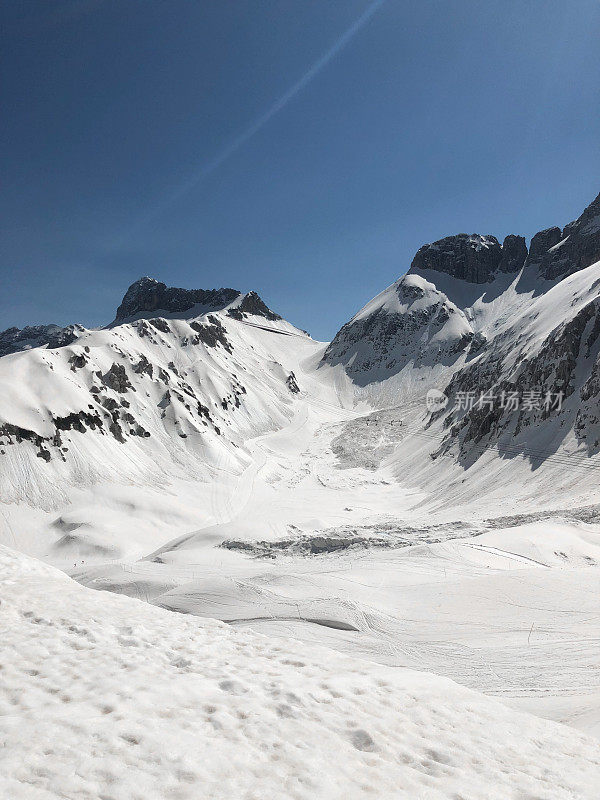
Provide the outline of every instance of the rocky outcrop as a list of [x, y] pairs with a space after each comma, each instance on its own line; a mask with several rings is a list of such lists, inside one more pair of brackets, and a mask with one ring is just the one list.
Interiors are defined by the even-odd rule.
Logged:
[[125, 393], [130, 390], [136, 391], [130, 382], [124, 366], [121, 364], [113, 363], [111, 367], [104, 376], [101, 376], [102, 383], [107, 387], [118, 393]]
[[12, 353], [44, 346], [50, 349], [66, 346], [74, 342], [85, 331], [81, 325], [70, 325], [66, 327], [60, 327], [53, 324], [47, 325], [27, 326], [21, 329], [12, 327], [0, 333], [0, 357]]
[[533, 237], [530, 244], [528, 263], [537, 263], [546, 255], [549, 250], [557, 245], [560, 241], [562, 236], [561, 229], [557, 227], [552, 227], [538, 232]]
[[538, 233], [533, 237], [527, 262], [527, 266], [538, 271], [539, 275], [546, 280], [562, 279], [600, 260], [600, 194], [583, 212], [578, 219], [570, 223], [562, 230], [557, 227], [550, 228]]
[[74, 431], [84, 433], [88, 430], [102, 430], [103, 421], [97, 412], [79, 411], [63, 416], [52, 417], [52, 423], [54, 427], [54, 431], [52, 435], [44, 437], [33, 431], [16, 425], [6, 423], [0, 426], [0, 455], [4, 455], [6, 447], [28, 441], [32, 443], [37, 449], [36, 456], [47, 462], [52, 460], [51, 447], [65, 461], [63, 444], [61, 432]]
[[207, 317], [209, 324], [203, 324], [196, 321], [191, 322], [190, 327], [197, 333], [191, 340], [191, 345], [196, 345], [201, 342], [208, 347], [215, 347], [220, 344], [224, 347], [227, 352], [232, 353], [233, 349], [231, 344], [227, 338], [225, 329], [219, 319], [211, 315]]
[[75, 353], [69, 358], [69, 362], [72, 371], [76, 371], [85, 367], [89, 362], [88, 356], [84, 353]]
[[237, 319], [242, 319], [247, 315], [255, 315], [264, 317], [270, 321], [274, 321], [282, 319], [282, 317], [269, 309], [256, 292], [252, 291], [246, 294], [237, 308], [229, 309], [228, 314]]
[[300, 393], [300, 389], [297, 382], [294, 372], [291, 372], [287, 378], [286, 383], [291, 393], [296, 394]]
[[456, 278], [479, 284], [491, 280], [502, 259], [502, 248], [495, 236], [482, 236], [478, 234], [469, 235], [462, 233], [453, 236], [449, 236], [435, 242], [422, 246], [417, 252], [411, 264], [410, 272], [419, 272], [423, 270], [432, 270], [448, 274]]
[[219, 310], [231, 303], [240, 296], [240, 292], [234, 289], [226, 288], [215, 290], [206, 290], [200, 289], [190, 290], [171, 287], [150, 277], [143, 277], [129, 287], [116, 313], [116, 321], [121, 321], [134, 316], [160, 311], [172, 313], [187, 311], [197, 304], [203, 306], [210, 310]]
[[527, 258], [528, 251], [524, 237], [511, 234], [505, 237], [502, 247], [502, 253], [498, 268], [500, 272], [507, 273], [518, 273], [523, 266]]
[[134, 373], [147, 376], [152, 380], [153, 374], [153, 365], [149, 361], [146, 356], [142, 354], [139, 359], [137, 363], [133, 365], [133, 369]]

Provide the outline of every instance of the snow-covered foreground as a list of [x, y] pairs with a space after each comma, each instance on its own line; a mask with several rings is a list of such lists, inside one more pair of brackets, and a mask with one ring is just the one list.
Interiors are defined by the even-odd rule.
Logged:
[[435, 675], [380, 666], [295, 641], [269, 638], [217, 622], [170, 612], [133, 599], [83, 588], [55, 569], [3, 547], [0, 551], [1, 621], [0, 796], [14, 800], [156, 800], [194, 798], [378, 798], [497, 800], [582, 800], [595, 798], [600, 777], [599, 743], [570, 728], [510, 710], [500, 703]]

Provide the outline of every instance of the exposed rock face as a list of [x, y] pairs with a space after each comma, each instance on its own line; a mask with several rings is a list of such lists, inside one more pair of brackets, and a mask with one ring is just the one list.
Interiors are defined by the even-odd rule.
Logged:
[[0, 333], [0, 357], [12, 353], [37, 347], [46, 346], [51, 349], [66, 346], [73, 342], [80, 336], [84, 329], [79, 325], [72, 325], [62, 328], [53, 324], [47, 325], [27, 326], [22, 329], [15, 327], [10, 328]]
[[411, 264], [410, 272], [417, 272], [423, 270], [433, 270], [445, 273], [472, 283], [485, 283], [492, 279], [494, 273], [498, 268], [502, 258], [502, 249], [497, 239], [493, 236], [482, 236], [478, 234], [462, 234], [446, 237], [433, 243], [422, 246], [417, 252]]
[[533, 237], [531, 241], [528, 263], [536, 263], [545, 256], [548, 250], [560, 242], [562, 234], [560, 228], [556, 227], [552, 227], [538, 232]]
[[[74, 430], [84, 434], [88, 428], [92, 430], [102, 430], [103, 421], [97, 412], [80, 411], [71, 413], [65, 416], [52, 418], [54, 430], [53, 435], [46, 437], [41, 436], [33, 431], [8, 423], [0, 425], [0, 448], [28, 441], [32, 443], [37, 449], [36, 456], [47, 462], [52, 461], [52, 454], [49, 447], [57, 448], [63, 461], [67, 460], [61, 447], [63, 443], [61, 433]], [[4, 454], [6, 450], [0, 449], [0, 454]]]
[[125, 393], [130, 389], [134, 390], [129, 380], [125, 367], [121, 364], [114, 363], [105, 375], [101, 379], [105, 386], [119, 393]]
[[238, 319], [242, 319], [245, 314], [262, 316], [271, 321], [280, 320], [281, 316], [270, 310], [255, 291], [251, 291], [245, 295], [238, 307], [228, 311], [229, 315]]
[[381, 306], [364, 315], [362, 311], [338, 332], [324, 353], [323, 361], [332, 365], [343, 363], [348, 373], [361, 385], [377, 380], [381, 380], [399, 371], [410, 361], [416, 366], [438, 363], [450, 364], [468, 348], [473, 337], [473, 331], [463, 312], [459, 309], [441, 292], [419, 275], [408, 274], [386, 292], [390, 293]]
[[[117, 311], [115, 321], [119, 322], [140, 315], [150, 315], [154, 312], [161, 311], [169, 313], [185, 312], [198, 305], [203, 307], [203, 312], [222, 310], [241, 297], [240, 305], [228, 310], [229, 315], [237, 319], [242, 319], [247, 315], [257, 315], [273, 321], [282, 319], [279, 315], [269, 309], [256, 292], [252, 291], [244, 295], [235, 289], [223, 288], [216, 290], [196, 289], [192, 290], [169, 287], [153, 278], [143, 277], [129, 287]], [[167, 332], [167, 323], [159, 318], [149, 320], [157, 329]]]
[[196, 332], [196, 336], [191, 339], [191, 344], [196, 345], [201, 342], [210, 347], [215, 347], [219, 344], [223, 346], [227, 352], [232, 353], [232, 346], [227, 338], [225, 329], [220, 320], [210, 314], [207, 318], [210, 324], [204, 324], [194, 321], [190, 323], [190, 327]]
[[146, 375], [150, 378], [154, 377], [153, 376], [153, 367], [145, 355], [142, 354], [139, 359], [138, 363], [133, 365], [133, 371], [137, 374]]
[[118, 321], [140, 314], [151, 313], [159, 310], [172, 313], [186, 311], [198, 304], [217, 310], [234, 301], [241, 294], [236, 290], [227, 288], [215, 290], [191, 290], [169, 287], [165, 284], [148, 277], [143, 277], [130, 286], [117, 310], [116, 319]]
[[290, 391], [294, 394], [300, 393], [300, 389], [297, 382], [294, 372], [291, 372], [287, 378], [286, 383]]
[[[600, 301], [597, 299], [585, 305], [570, 321], [558, 324], [536, 353], [530, 357], [524, 350], [515, 356], [515, 340], [512, 335], [504, 342], [498, 342], [479, 359], [457, 371], [444, 391], [451, 400], [444, 427], [451, 429], [441, 449], [441, 453], [453, 443], [458, 443], [459, 459], [467, 459], [472, 453], [472, 445], [479, 445], [487, 437], [497, 441], [504, 431], [514, 436], [523, 428], [560, 414], [562, 404], [557, 404], [554, 399], [558, 394], [565, 402], [576, 390], [576, 370], [583, 360], [589, 357], [591, 348], [597, 348], [600, 336], [599, 311]], [[477, 402], [462, 414], [457, 399], [459, 391], [464, 395], [471, 393], [476, 399], [486, 390], [498, 398], [514, 393], [520, 397], [530, 397], [530, 407], [516, 412], [506, 405], [496, 402], [488, 406], [483, 402]], [[580, 391], [580, 398], [584, 401], [596, 396], [599, 390], [594, 370]], [[586, 439], [587, 409], [580, 408], [579, 439]]]
[[566, 225], [562, 231], [556, 227], [547, 229], [536, 234], [532, 240], [527, 265], [538, 269], [540, 275], [547, 280], [563, 278], [589, 266], [600, 260], [600, 194], [594, 201], [587, 207], [578, 219]]
[[495, 237], [488, 236], [460, 234], [444, 238], [419, 249], [412, 262], [410, 272], [416, 272], [427, 269], [445, 273], [472, 283], [485, 283], [493, 279], [495, 272], [516, 273], [524, 266], [536, 270], [543, 279], [552, 280], [566, 277], [600, 260], [600, 194], [576, 220], [570, 223], [562, 230], [558, 227], [547, 228], [535, 234], [531, 241], [528, 254], [524, 237], [512, 235], [506, 236], [502, 248]]
[[83, 369], [88, 363], [88, 357], [83, 353], [78, 354], [74, 353], [69, 360], [69, 364], [71, 365], [71, 370], [75, 371], [79, 369]]
[[524, 237], [511, 234], [505, 237], [502, 247], [502, 253], [498, 268], [502, 273], [516, 273], [520, 271], [526, 260], [528, 252]]

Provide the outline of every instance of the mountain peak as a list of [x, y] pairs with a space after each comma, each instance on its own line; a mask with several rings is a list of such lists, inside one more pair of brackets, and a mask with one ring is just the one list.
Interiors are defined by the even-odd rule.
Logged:
[[409, 272], [428, 270], [445, 273], [470, 283], [480, 284], [492, 281], [497, 272], [518, 273], [524, 265], [533, 268], [541, 278], [548, 280], [562, 279], [600, 260], [600, 193], [586, 208], [578, 218], [561, 229], [555, 226], [540, 231], [533, 236], [528, 250], [523, 236], [508, 235], [501, 246], [495, 236], [459, 233], [422, 246], [415, 254]]
[[228, 314], [233, 317], [241, 319], [246, 314], [262, 316], [271, 321], [282, 320], [281, 316], [272, 311], [264, 302], [255, 291], [250, 291], [242, 297], [241, 302], [235, 307], [228, 310]]
[[128, 288], [116, 313], [116, 321], [121, 322], [131, 317], [159, 311], [170, 313], [186, 311], [198, 304], [209, 307], [210, 310], [218, 310], [228, 305], [242, 295], [239, 291], [231, 288], [222, 288], [217, 290], [187, 289], [169, 287], [164, 283], [148, 276], [144, 276], [136, 281]]
[[565, 226], [563, 230], [557, 227], [550, 228], [539, 232], [533, 237], [527, 262], [536, 266], [540, 275], [547, 280], [561, 279], [580, 270], [588, 267], [600, 260], [600, 193], [585, 209], [579, 217]]
[[499, 266], [502, 259], [502, 248], [496, 237], [489, 235], [471, 234], [459, 233], [422, 246], [417, 252], [412, 262], [410, 272], [432, 270], [449, 274], [454, 277], [473, 283], [485, 283], [490, 280], [493, 274]]
[[281, 320], [281, 317], [270, 309], [255, 291], [244, 294], [238, 290], [229, 288], [211, 289], [185, 289], [167, 286], [166, 284], [148, 276], [143, 276], [129, 286], [116, 313], [115, 322], [121, 323], [141, 316], [180, 313], [193, 309], [197, 306], [203, 307], [199, 313], [213, 312], [226, 309], [229, 316], [241, 320], [247, 315], [261, 316], [272, 321]]

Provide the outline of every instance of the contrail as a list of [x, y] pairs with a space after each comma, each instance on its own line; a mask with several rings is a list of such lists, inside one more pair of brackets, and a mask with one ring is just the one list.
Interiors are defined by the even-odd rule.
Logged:
[[252, 122], [248, 127], [221, 150], [215, 157], [203, 164], [156, 206], [151, 209], [136, 222], [129, 233], [148, 222], [197, 185], [205, 178], [216, 170], [256, 134], [300, 92], [336, 57], [365, 25], [383, 4], [386, 0], [375, 0], [322, 56], [317, 60], [299, 80], [295, 83], [261, 115]]

